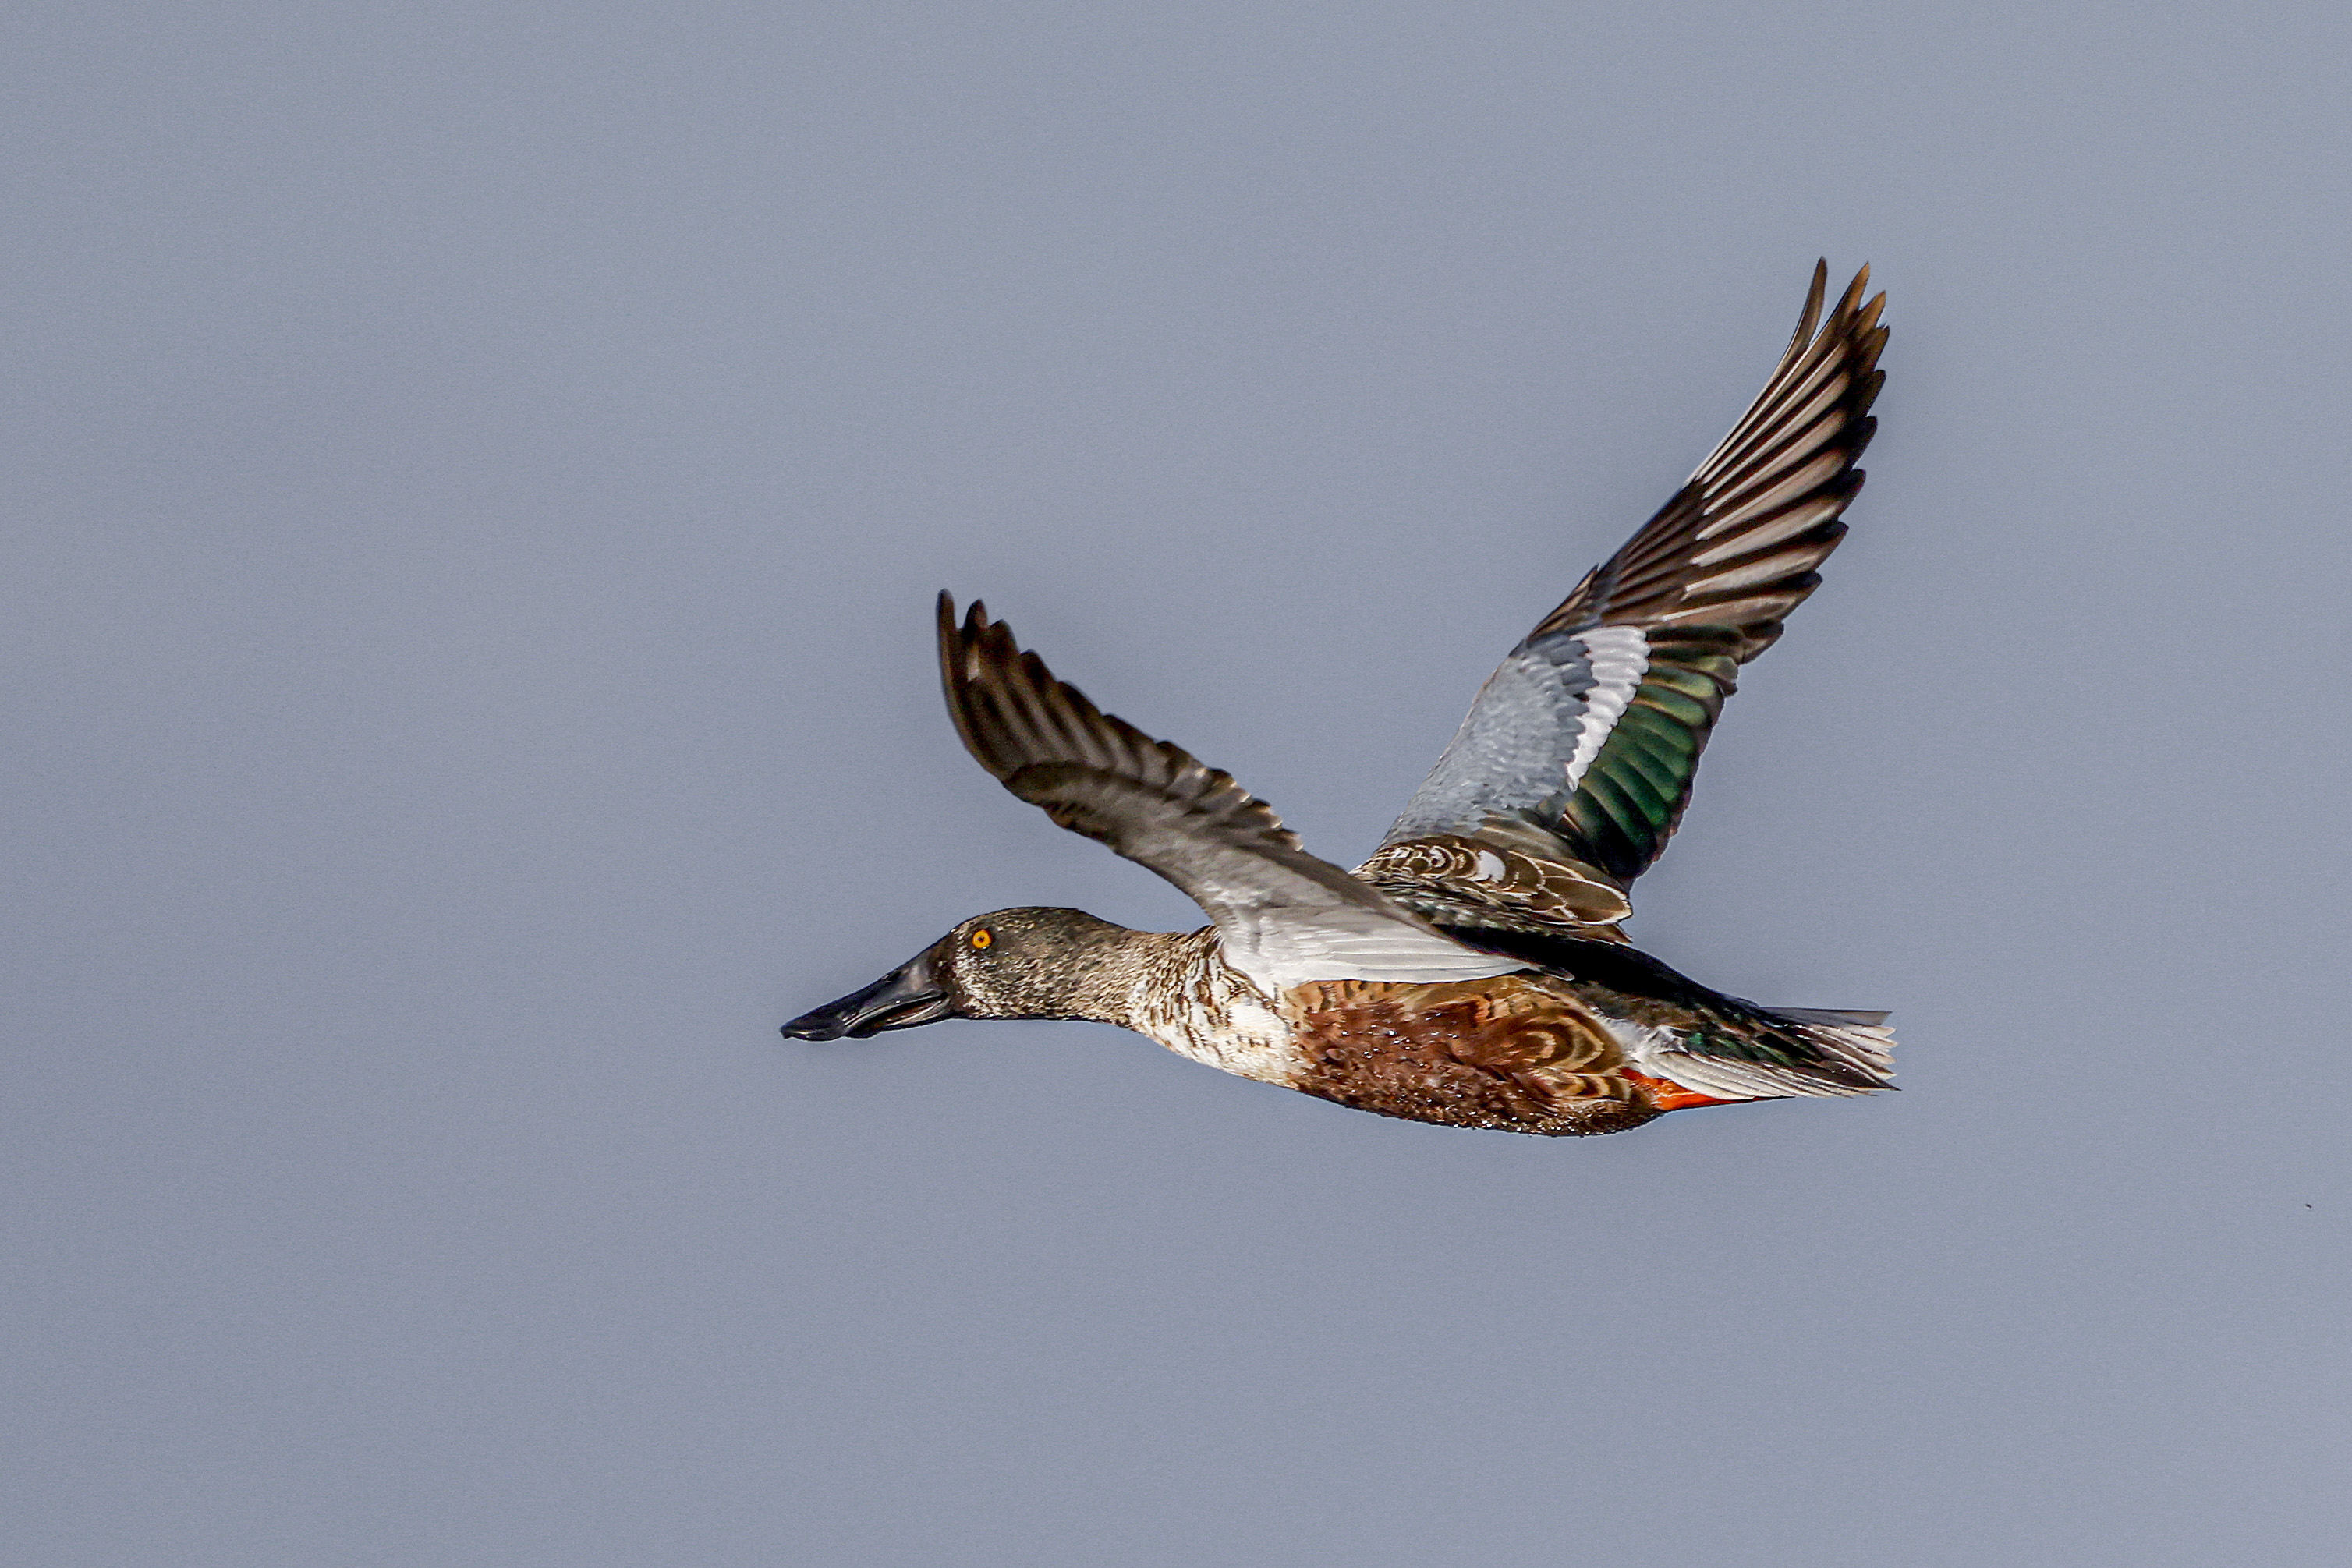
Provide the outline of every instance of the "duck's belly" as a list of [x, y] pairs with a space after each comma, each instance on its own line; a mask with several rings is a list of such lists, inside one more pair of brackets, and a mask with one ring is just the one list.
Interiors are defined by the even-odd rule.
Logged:
[[1563, 988], [1522, 974], [1433, 986], [1359, 981], [1317, 982], [1290, 988], [1277, 1010], [1290, 1028], [1291, 1087], [1348, 1105], [1391, 1116], [1445, 1124], [1559, 1135], [1604, 1134], [1637, 1126], [1661, 1113], [1642, 1076], [1627, 1072], [1623, 1052], [1604, 1020]]
[[1634, 1127], [1679, 1104], [1677, 1088], [1629, 1069], [1623, 1046], [1604, 1019], [1578, 998], [1565, 983], [1531, 973], [1438, 984], [1339, 980], [1294, 986], [1273, 1001], [1217, 958], [1204, 933], [1124, 1021], [1172, 1051], [1206, 1065], [1385, 1115], [1452, 1125], [1555, 1135], [1603, 1134]]

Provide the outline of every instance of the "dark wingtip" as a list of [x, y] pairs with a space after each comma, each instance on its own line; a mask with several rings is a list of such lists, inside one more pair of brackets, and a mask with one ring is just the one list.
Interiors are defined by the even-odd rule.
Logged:
[[1818, 259], [1811, 280], [1806, 301], [1784, 359], [1796, 355], [1811, 340], [1820, 322], [1820, 314], [1825, 296], [1827, 277], [1826, 260], [1824, 256]]
[[948, 698], [948, 717], [955, 726], [955, 737], [982, 768], [989, 765], [981, 751], [981, 738], [971, 731], [971, 716], [964, 712], [964, 691], [971, 683], [971, 648], [979, 640], [979, 630], [988, 624], [988, 610], [975, 599], [961, 628], [955, 626], [955, 595], [942, 588], [939, 591], [939, 687]]

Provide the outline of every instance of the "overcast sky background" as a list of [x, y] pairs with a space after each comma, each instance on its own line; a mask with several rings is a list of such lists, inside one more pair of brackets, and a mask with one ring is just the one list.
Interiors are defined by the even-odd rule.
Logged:
[[[1235, 1564], [2333, 1565], [2352, 1532], [2352, 1187], [2345, 1026], [2352, 200], [2345, 6], [1734, 5], [909, 5], [19, 6], [0, 51], [0, 300], [5, 300], [5, 1215], [0, 1562], [34, 1565]], [[1234, 771], [1332, 859], [1368, 852], [1502, 652], [1665, 497], [1761, 384], [1820, 253], [1890, 290], [1884, 423], [1829, 580], [1732, 703], [1676, 846], [1640, 891], [1639, 940], [1710, 984], [1771, 1002], [1895, 1009], [1903, 1094], [1679, 1114], [1623, 1137], [1556, 1142], [1389, 1122], [1212, 1072], [1106, 1027], [961, 1023], [826, 1048], [774, 1030], [991, 906], [1070, 903], [1141, 926], [1193, 923], [1174, 892], [1006, 796], [958, 749], [931, 670], [930, 596], [979, 594], [1106, 706]]]

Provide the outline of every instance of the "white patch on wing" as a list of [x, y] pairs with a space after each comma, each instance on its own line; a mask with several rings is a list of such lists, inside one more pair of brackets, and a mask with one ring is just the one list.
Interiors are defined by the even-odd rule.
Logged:
[[1636, 627], [1602, 625], [1590, 628], [1574, 634], [1585, 647], [1593, 684], [1581, 698], [1583, 706], [1575, 749], [1565, 765], [1566, 787], [1574, 789], [1622, 716], [1647, 668], [1647, 643], [1642, 632]]
[[1231, 919], [1219, 921], [1223, 960], [1270, 998], [1307, 982], [1341, 979], [1433, 983], [1485, 978], [1526, 969], [1528, 963], [1474, 950], [1408, 917], [1386, 915], [1373, 909], [1347, 906], [1310, 910], [1277, 909], [1236, 912]]
[[1492, 851], [1481, 849], [1476, 855], [1472, 874], [1475, 880], [1489, 883], [1500, 883], [1505, 879], [1507, 868], [1505, 862]]

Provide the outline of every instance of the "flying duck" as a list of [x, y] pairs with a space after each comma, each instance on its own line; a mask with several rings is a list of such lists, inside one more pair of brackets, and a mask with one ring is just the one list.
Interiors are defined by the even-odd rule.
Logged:
[[947, 704], [965, 748], [1013, 794], [1175, 883], [1211, 921], [1185, 934], [1132, 931], [1071, 908], [1012, 908], [971, 918], [881, 980], [783, 1025], [786, 1037], [823, 1041], [962, 1019], [1080, 1019], [1116, 1023], [1205, 1064], [1386, 1116], [1553, 1136], [1621, 1132], [1684, 1108], [1790, 1097], [1857, 1095], [1893, 1087], [1885, 1013], [1765, 1007], [1715, 991], [1630, 946], [1622, 931], [1631, 884], [1659, 855], [1683, 813], [1697, 762], [1739, 667], [1771, 645], [1846, 528], [1840, 516], [1860, 487], [1886, 331], [1864, 267], [1823, 321], [1825, 263], [1817, 266], [1795, 335], [1759, 396], [1671, 500], [1507, 654], [1376, 852], [1351, 873], [1308, 852], [1271, 810], [1226, 774], [1098, 709], [974, 601], [960, 622], [948, 593], [938, 601], [939, 644]]

